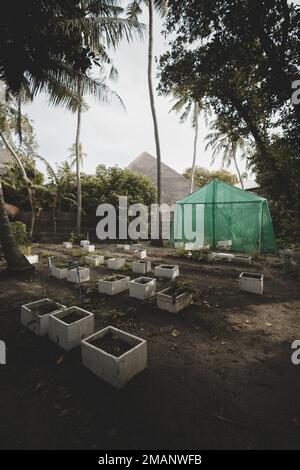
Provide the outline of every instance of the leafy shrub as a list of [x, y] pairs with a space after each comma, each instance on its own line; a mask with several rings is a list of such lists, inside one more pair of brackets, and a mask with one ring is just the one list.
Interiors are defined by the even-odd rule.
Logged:
[[209, 255], [209, 250], [205, 249], [199, 250], [192, 250], [190, 251], [183, 248], [180, 248], [176, 250], [176, 256], [179, 257], [185, 258], [197, 261], [203, 261], [208, 262], [209, 260], [208, 253]]
[[69, 241], [74, 244], [79, 244], [81, 241], [86, 239], [86, 235], [82, 234], [83, 233], [77, 234], [79, 233], [72, 231], [74, 232], [71, 232], [69, 237]]
[[[29, 255], [31, 252], [31, 242], [27, 232], [26, 225], [20, 221], [16, 221], [16, 222], [11, 223], [11, 229], [16, 243], [20, 250], [23, 255]], [[4, 255], [2, 248], [0, 243], [0, 257], [3, 257]]]
[[14, 238], [18, 246], [29, 246], [30, 244], [30, 240], [27, 232], [26, 225], [23, 223], [18, 221], [16, 222], [11, 223], [11, 227]]

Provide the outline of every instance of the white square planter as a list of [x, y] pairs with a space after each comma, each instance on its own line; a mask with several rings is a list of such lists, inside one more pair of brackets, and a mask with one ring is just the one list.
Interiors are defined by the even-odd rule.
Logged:
[[117, 275], [101, 279], [98, 282], [98, 289], [99, 293], [102, 293], [110, 295], [114, 295], [118, 294], [127, 290], [129, 285], [130, 277], [126, 276]]
[[248, 256], [244, 255], [234, 255], [233, 261], [235, 261], [239, 263], [244, 264], [252, 265], [252, 258]]
[[174, 279], [179, 276], [179, 266], [177, 265], [159, 265], [154, 268], [154, 272], [155, 276], [168, 278], [173, 279]]
[[125, 259], [119, 258], [111, 258], [107, 260], [107, 265], [109, 269], [118, 270], [122, 268], [125, 265], [126, 261]]
[[146, 274], [152, 270], [151, 261], [143, 260], [139, 260], [141, 261], [136, 261], [132, 263], [132, 271], [139, 274]]
[[239, 286], [240, 290], [258, 294], [263, 294], [264, 284], [264, 277], [262, 274], [248, 273], [244, 272], [240, 274], [239, 279]]
[[92, 256], [89, 256], [85, 257], [85, 262], [89, 265], [95, 267], [99, 266], [103, 264], [104, 264], [104, 256], [96, 255]]
[[138, 249], [139, 250], [134, 250], [133, 252], [134, 256], [140, 259], [145, 259], [147, 256], [146, 250]]
[[165, 289], [157, 294], [157, 305], [159, 309], [168, 311], [168, 312], [176, 314], [191, 304], [193, 299], [193, 293], [189, 291], [185, 291], [181, 293], [172, 295], [173, 287], [168, 287], [170, 288]]
[[63, 247], [67, 249], [69, 249], [73, 247], [73, 244], [70, 242], [63, 242]]
[[51, 276], [52, 276], [58, 279], [66, 279], [68, 276], [68, 269], [66, 268], [59, 268], [55, 266], [51, 266], [50, 273], [51, 271]]
[[47, 298], [41, 300], [27, 304], [22, 306], [21, 311], [21, 324], [39, 336], [42, 336], [48, 333], [49, 319], [50, 315], [54, 313], [58, 312], [66, 308], [64, 305], [60, 304], [49, 299]]
[[135, 250], [142, 249], [143, 249], [143, 245], [140, 243], [135, 243], [137, 244], [133, 244], [131, 245], [131, 249]]
[[128, 381], [147, 367], [147, 342], [140, 338], [113, 327], [109, 326], [81, 342], [81, 352], [83, 365], [93, 372], [96, 375], [114, 387], [118, 389], [122, 388]]
[[84, 245], [83, 247], [83, 251], [88, 253], [90, 252], [94, 252], [95, 250], [95, 246], [93, 245]]
[[90, 335], [94, 332], [94, 315], [91, 313], [78, 307], [69, 307], [62, 311], [50, 316], [49, 319], [49, 336], [50, 340], [56, 343], [65, 350], [69, 350], [79, 345], [82, 339]]
[[38, 255], [27, 255], [26, 257], [30, 264], [37, 264], [39, 261]]
[[156, 293], [156, 283], [157, 283], [156, 279], [151, 278], [147, 277], [141, 277], [136, 279], [129, 282], [129, 296], [137, 298], [143, 300], [147, 299], [155, 295]]
[[185, 250], [189, 251], [204, 250], [208, 250], [210, 247], [210, 245], [205, 245], [198, 243], [186, 243], [185, 246]]
[[229, 253], [223, 253], [213, 252], [209, 254], [209, 259], [221, 259], [231, 261], [234, 257], [236, 255]]
[[80, 242], [80, 246], [83, 247], [90, 244], [89, 240], [81, 240]]
[[117, 249], [122, 250], [126, 250], [126, 251], [130, 250], [130, 245], [128, 244], [118, 244], [117, 247]]
[[223, 248], [227, 250], [228, 251], [230, 251], [232, 244], [232, 240], [221, 240], [223, 241], [218, 241], [217, 243], [217, 247], [219, 248]]
[[[69, 282], [76, 283], [80, 283], [89, 281], [90, 277], [90, 270], [89, 268], [79, 267], [78, 269], [76, 268], [68, 270], [68, 274], [67, 279]], [[78, 275], [79, 273], [79, 277], [78, 279]]]

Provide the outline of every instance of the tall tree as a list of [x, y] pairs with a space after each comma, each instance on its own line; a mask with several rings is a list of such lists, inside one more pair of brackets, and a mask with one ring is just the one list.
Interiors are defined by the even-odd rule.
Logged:
[[[51, 2], [47, 0], [19, 2], [13, 0], [4, 5], [1, 11], [0, 26], [0, 78], [16, 96], [24, 92], [28, 98], [32, 98], [38, 93], [43, 91], [49, 94], [50, 102], [54, 105], [65, 105], [75, 113], [82, 104], [81, 97], [78, 93], [78, 80], [81, 81], [82, 95], [90, 93], [105, 101], [103, 81], [96, 79], [84, 72], [97, 62], [94, 50], [99, 52], [100, 59], [109, 62], [106, 50], [108, 46], [116, 47], [122, 39], [131, 40], [134, 36], [143, 34], [144, 28], [136, 19], [121, 17], [123, 11], [117, 0], [100, 0], [96, 2], [89, 0], [55, 0]], [[9, 256], [10, 244], [6, 243], [4, 249], [6, 260]], [[21, 23], [15, 21], [15, 14], [16, 10], [22, 19]], [[83, 47], [83, 36], [88, 47]], [[0, 225], [0, 231], [8, 228]], [[0, 210], [4, 213], [5, 209], [3, 204]], [[0, 198], [0, 204], [5, 202]]]
[[236, 133], [227, 129], [227, 132], [224, 128], [221, 121], [217, 119], [210, 124], [210, 133], [206, 137], [207, 144], [205, 150], [212, 149], [212, 156], [211, 163], [214, 164], [216, 157], [220, 154], [222, 154], [222, 167], [226, 166], [229, 167], [233, 161], [242, 189], [244, 189], [244, 184], [242, 175], [237, 161], [238, 153], [241, 160], [247, 159], [247, 150], [249, 155], [249, 148], [245, 140]]
[[[77, 118], [76, 139], [75, 143], [76, 163], [76, 174], [77, 196], [77, 220], [76, 225], [77, 233], [80, 234], [81, 232], [81, 228], [82, 206], [82, 200], [81, 177], [81, 161], [80, 142], [81, 124], [81, 120], [82, 106], [80, 101], [77, 112]], [[81, 81], [79, 78], [78, 83], [78, 95], [82, 100], [82, 88]]]
[[[153, 81], [153, 57], [154, 25], [154, 13], [155, 9], [161, 16], [166, 16], [168, 0], [133, 0], [129, 5], [127, 9], [128, 16], [136, 20], [138, 16], [142, 13], [141, 5], [144, 4], [147, 6], [148, 10], [149, 23], [148, 24], [148, 83], [150, 104], [153, 122], [155, 142], [156, 146], [157, 168], [157, 204], [161, 205], [161, 150], [159, 128], [156, 108], [155, 101]], [[161, 243], [162, 241], [161, 215], [159, 212], [159, 239]]]
[[[74, 143], [69, 149], [70, 155], [69, 153], [68, 159], [70, 162], [70, 166], [72, 167], [76, 165], [76, 143]], [[83, 168], [84, 162], [84, 161], [87, 157], [87, 153], [84, 152], [82, 143], [80, 141], [79, 148], [79, 154], [81, 170]]]
[[193, 155], [192, 162], [192, 168], [190, 177], [191, 181], [190, 192], [191, 194], [194, 190], [194, 183], [195, 171], [197, 159], [198, 138], [199, 130], [199, 120], [200, 114], [204, 106], [202, 101], [199, 102], [191, 97], [186, 87], [179, 88], [175, 88], [172, 93], [174, 96], [176, 101], [171, 110], [177, 113], [182, 113], [180, 118], [181, 122], [185, 122], [191, 113], [191, 121], [192, 127], [195, 131], [194, 136]]
[[48, 207], [52, 208], [53, 224], [54, 234], [57, 230], [57, 219], [62, 207], [62, 203], [66, 202], [70, 206], [76, 207], [77, 203], [75, 193], [75, 176], [68, 162], [64, 162], [55, 169], [52, 166], [45, 158], [39, 155], [38, 157], [45, 165], [48, 178], [48, 182], [45, 186], [46, 191], [45, 195], [50, 201]]

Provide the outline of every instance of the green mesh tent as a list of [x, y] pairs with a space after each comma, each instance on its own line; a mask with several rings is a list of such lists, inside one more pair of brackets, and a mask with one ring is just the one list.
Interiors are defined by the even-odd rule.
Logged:
[[209, 245], [213, 249], [219, 241], [232, 240], [232, 250], [248, 253], [255, 251], [262, 252], [273, 252], [277, 250], [273, 227], [267, 200], [254, 194], [235, 187], [216, 179], [200, 189], [176, 202], [170, 242], [193, 242], [200, 245]]

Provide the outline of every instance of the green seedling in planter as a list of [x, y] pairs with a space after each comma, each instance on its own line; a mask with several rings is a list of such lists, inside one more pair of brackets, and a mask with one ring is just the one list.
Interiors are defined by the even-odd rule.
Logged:
[[69, 251], [68, 249], [68, 254], [69, 254], [74, 257], [82, 257], [83, 254], [81, 250], [79, 249], [70, 249]]
[[104, 277], [103, 280], [107, 281], [112, 282], [122, 279], [123, 279], [126, 277], [121, 275], [115, 274], [117, 275], [112, 275]]
[[43, 252], [39, 252], [39, 257], [42, 258], [46, 258], [53, 257], [57, 254], [54, 252], [47, 251]]

